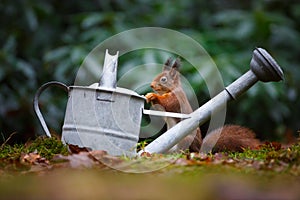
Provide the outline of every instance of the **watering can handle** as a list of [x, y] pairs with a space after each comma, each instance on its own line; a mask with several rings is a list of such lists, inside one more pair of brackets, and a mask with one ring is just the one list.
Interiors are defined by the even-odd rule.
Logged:
[[51, 82], [46, 83], [41, 86], [37, 91], [34, 97], [34, 101], [33, 102], [34, 106], [34, 110], [45, 132], [48, 137], [51, 137], [51, 135], [46, 123], [41, 112], [39, 108], [39, 97], [44, 90], [51, 86], [56, 86], [61, 88], [68, 92], [69, 88], [64, 84], [60, 82], [55, 81], [51, 81]]
[[169, 117], [178, 118], [185, 119], [190, 118], [190, 115], [188, 114], [179, 113], [169, 112], [161, 111], [153, 110], [149, 110], [143, 109], [143, 113], [149, 115], [158, 116], [165, 117]]

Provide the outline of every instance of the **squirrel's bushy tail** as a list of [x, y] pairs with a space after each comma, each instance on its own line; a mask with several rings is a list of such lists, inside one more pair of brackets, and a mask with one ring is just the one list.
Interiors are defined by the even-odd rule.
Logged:
[[203, 141], [196, 137], [191, 146], [189, 151], [199, 152], [200, 150], [205, 152], [210, 151], [215, 152], [230, 151], [237, 152], [241, 152], [248, 148], [253, 149], [257, 148], [260, 144], [260, 141], [256, 137], [255, 133], [251, 129], [237, 125], [225, 125], [225, 126], [217, 129], [207, 134]]

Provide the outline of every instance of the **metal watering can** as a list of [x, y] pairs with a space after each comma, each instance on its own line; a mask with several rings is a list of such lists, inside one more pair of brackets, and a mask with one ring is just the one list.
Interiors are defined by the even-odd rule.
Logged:
[[[253, 85], [259, 80], [264, 82], [275, 81], [279, 81], [283, 79], [283, 73], [281, 69], [274, 59], [262, 48], [255, 48], [250, 65], [251, 69], [228, 87], [218, 95], [192, 113], [188, 114], [174, 113], [149, 110], [144, 110], [145, 97], [138, 94], [131, 90], [117, 87], [116, 82], [118, 53], [113, 56], [106, 51], [102, 75], [99, 83], [92, 84], [91, 86], [67, 86], [62, 83], [54, 81], [46, 83], [39, 88], [34, 97], [34, 109], [47, 136], [51, 137], [50, 132], [40, 111], [38, 103], [39, 97], [44, 90], [51, 86], [56, 86], [61, 88], [68, 92], [68, 100], [62, 132], [62, 141], [66, 144], [78, 145], [80, 147], [87, 147], [93, 150], [104, 150], [113, 155], [136, 156], [136, 147], [139, 137], [140, 126], [143, 113], [148, 114], [167, 117], [186, 118], [175, 126], [146, 146], [144, 151], [152, 153], [165, 153], [185, 137], [193, 130], [208, 120], [212, 112], [230, 100], [235, 99]], [[142, 154], [141, 150], [138, 154]]]
[[185, 117], [185, 114], [175, 113], [171, 113], [148, 110], [144, 110], [145, 97], [138, 94], [134, 91], [118, 87], [116, 83], [118, 54], [112, 56], [106, 50], [102, 74], [99, 83], [95, 83], [89, 86], [66, 86], [65, 84], [55, 81], [46, 83], [39, 88], [34, 97], [34, 109], [41, 124], [47, 136], [51, 137], [50, 132], [42, 115], [39, 108], [39, 97], [44, 90], [51, 86], [59, 87], [68, 92], [68, 99], [62, 131], [62, 135], [61, 140], [66, 144], [72, 144], [81, 147], [86, 147], [95, 150], [105, 150], [112, 155], [117, 155], [136, 156], [136, 147], [139, 137], [140, 126], [143, 112], [147, 114], [152, 114], [158, 116]]

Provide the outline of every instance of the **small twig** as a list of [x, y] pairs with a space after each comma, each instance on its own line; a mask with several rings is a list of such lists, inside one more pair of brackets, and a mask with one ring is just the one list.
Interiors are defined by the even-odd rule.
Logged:
[[3, 133], [1, 131], [1, 134], [3, 142], [5, 141], [5, 137]]
[[1, 146], [0, 149], [2, 149], [6, 144], [12, 137], [12, 136], [16, 134], [18, 132], [14, 132], [10, 134], [10, 135], [4, 142]]

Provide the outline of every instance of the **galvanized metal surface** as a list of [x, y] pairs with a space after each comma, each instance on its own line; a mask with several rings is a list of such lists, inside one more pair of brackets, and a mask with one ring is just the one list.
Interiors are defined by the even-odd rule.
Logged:
[[258, 78], [260, 81], [265, 82], [273, 81], [276, 82], [284, 79], [283, 71], [282, 70], [275, 60], [265, 49], [261, 48], [256, 48], [253, 52], [253, 56], [251, 60], [250, 67], [253, 72]]
[[[98, 88], [98, 89], [76, 86], [70, 86], [70, 91], [63, 128], [62, 140], [68, 144], [74, 144], [83, 147], [88, 147], [94, 150], [105, 150], [112, 155], [119, 155], [136, 156], [136, 145], [138, 141], [142, 111], [144, 104], [144, 97], [135, 96], [125, 93]], [[105, 93], [112, 97], [112, 101], [102, 100], [98, 100], [99, 93]]]
[[143, 112], [143, 114], [151, 115], [156, 116], [166, 117], [181, 118], [183, 119], [190, 118], [190, 115], [188, 114], [179, 113], [169, 112], [160, 111], [152, 110], [148, 110], [144, 109]]
[[223, 91], [205, 104], [192, 113], [190, 114], [190, 118], [184, 120], [177, 124], [152, 142], [139, 152], [139, 155], [145, 151], [151, 153], [165, 153], [175, 145], [181, 140], [188, 135], [200, 125], [201, 125], [210, 118], [211, 113], [217, 110], [222, 107], [230, 100], [236, 99], [238, 97], [252, 86], [259, 80], [266, 82], [271, 81], [278, 81], [283, 79], [283, 73], [281, 68], [276, 62], [265, 50], [260, 48], [256, 48], [253, 53], [253, 56], [250, 65], [250, 70], [238, 79], [231, 84]]
[[72, 86], [68, 87], [61, 83], [57, 82], [50, 82], [43, 85], [37, 92], [35, 96], [34, 103], [35, 111], [44, 129], [47, 136], [51, 137], [45, 121], [38, 106], [38, 99], [41, 93], [49, 86], [58, 86], [68, 91], [68, 101], [65, 116], [64, 124], [62, 130], [62, 141], [67, 144], [73, 144], [82, 147], [87, 147], [93, 150], [104, 150], [113, 155], [117, 155], [136, 156], [136, 145], [138, 141], [143, 108], [144, 106], [145, 97], [139, 95], [133, 91], [123, 88], [116, 87], [116, 79], [118, 54], [112, 56], [106, 51], [103, 73], [99, 84], [94, 84], [90, 86]]
[[117, 86], [117, 74], [118, 56], [119, 52], [118, 52], [114, 55], [110, 55], [108, 52], [108, 50], [106, 50], [105, 55], [103, 69], [102, 74], [100, 78], [99, 85], [99, 87], [110, 89], [115, 89]]
[[64, 89], [67, 93], [68, 91], [68, 87], [64, 84], [56, 81], [53, 81], [46, 83], [41, 86], [37, 91], [34, 98], [33, 103], [35, 112], [41, 124], [43, 129], [48, 137], [51, 137], [51, 135], [46, 123], [41, 112], [39, 108], [39, 98], [42, 92], [46, 90], [48, 87], [55, 86]]

